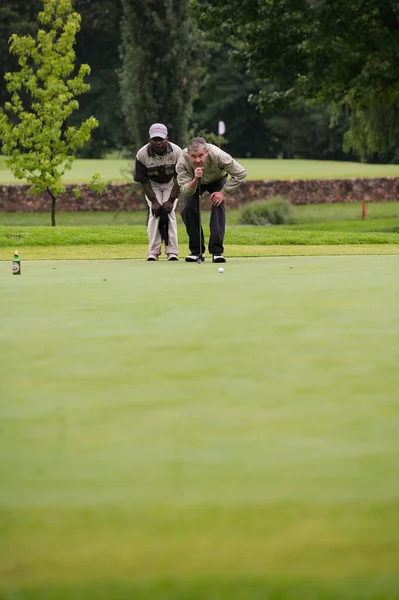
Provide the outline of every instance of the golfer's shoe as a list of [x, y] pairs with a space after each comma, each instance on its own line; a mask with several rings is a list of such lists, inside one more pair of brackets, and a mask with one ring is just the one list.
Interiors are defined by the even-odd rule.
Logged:
[[175, 254], [168, 254], [167, 260], [170, 261], [178, 261], [179, 259], [177, 255]]
[[156, 261], [158, 260], [158, 256], [156, 255], [148, 255], [147, 260], [148, 261]]
[[[188, 256], [185, 259], [186, 262], [191, 262], [195, 263], [199, 261], [198, 260], [199, 256], [197, 255], [192, 254]], [[205, 258], [203, 254], [200, 255], [201, 262], [205, 261]]]
[[212, 258], [212, 262], [217, 263], [225, 263], [226, 261], [225, 257], [221, 254], [213, 254]]

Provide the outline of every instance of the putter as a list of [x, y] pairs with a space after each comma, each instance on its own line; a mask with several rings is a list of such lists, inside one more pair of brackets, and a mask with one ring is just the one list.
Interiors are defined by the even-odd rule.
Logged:
[[201, 196], [201, 178], [199, 178], [198, 183], [198, 201], [199, 201], [198, 205], [199, 221], [199, 254], [197, 260], [197, 264], [201, 264], [202, 243], [201, 236], [201, 228], [202, 230], [201, 223], [201, 210], [200, 206]]

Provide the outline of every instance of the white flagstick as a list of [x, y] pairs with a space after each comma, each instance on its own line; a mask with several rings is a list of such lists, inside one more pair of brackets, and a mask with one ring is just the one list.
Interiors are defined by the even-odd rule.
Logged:
[[220, 149], [222, 144], [221, 139], [224, 134], [226, 130], [225, 124], [223, 121], [219, 121], [218, 124], [218, 145]]

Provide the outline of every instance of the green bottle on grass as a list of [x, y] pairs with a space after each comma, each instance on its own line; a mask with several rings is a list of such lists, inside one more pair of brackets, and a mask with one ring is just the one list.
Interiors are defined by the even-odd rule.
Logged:
[[12, 266], [13, 275], [20, 275], [21, 273], [21, 263], [20, 258], [18, 252], [18, 250], [15, 250]]

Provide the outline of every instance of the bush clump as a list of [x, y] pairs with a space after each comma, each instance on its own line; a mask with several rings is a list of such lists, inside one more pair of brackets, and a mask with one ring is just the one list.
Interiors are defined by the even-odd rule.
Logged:
[[258, 226], [288, 224], [295, 222], [295, 207], [291, 204], [287, 198], [281, 197], [272, 197], [268, 199], [252, 202], [242, 209], [239, 222], [242, 224], [254, 225]]

